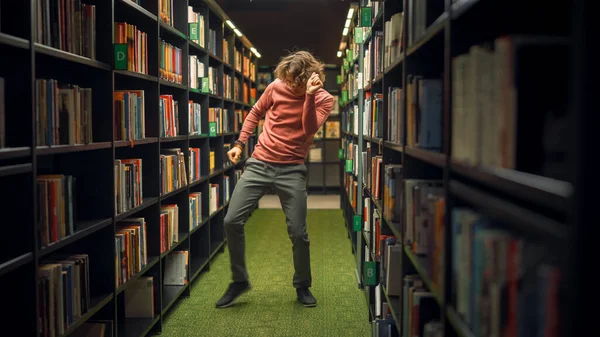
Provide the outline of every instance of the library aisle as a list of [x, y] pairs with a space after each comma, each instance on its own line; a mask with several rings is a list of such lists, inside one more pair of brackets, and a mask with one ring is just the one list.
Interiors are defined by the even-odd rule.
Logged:
[[224, 309], [215, 309], [215, 303], [225, 290], [230, 279], [229, 260], [227, 249], [216, 257], [209, 272], [204, 273], [192, 286], [191, 296], [175, 304], [171, 313], [167, 315], [161, 336], [168, 337], [199, 336], [280, 336], [284, 337], [303, 336], [333, 336], [362, 337], [370, 335], [370, 327], [365, 316], [368, 311], [363, 292], [358, 290], [354, 272], [355, 261], [348, 244], [347, 232], [341, 210], [309, 210], [307, 219], [309, 236], [311, 240], [311, 257], [313, 277], [312, 291], [319, 303], [316, 308], [305, 308], [297, 301], [291, 282], [293, 271], [291, 244], [287, 235], [284, 213], [280, 210], [272, 209], [256, 209], [246, 226], [246, 238], [247, 260], [252, 290], [240, 297], [234, 306]]

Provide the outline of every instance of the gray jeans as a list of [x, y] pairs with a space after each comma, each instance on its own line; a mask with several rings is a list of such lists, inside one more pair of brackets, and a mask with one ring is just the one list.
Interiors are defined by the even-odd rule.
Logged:
[[266, 163], [254, 158], [249, 158], [246, 163], [246, 169], [237, 183], [232, 194], [228, 210], [224, 220], [224, 225], [228, 243], [233, 281], [238, 282], [248, 281], [248, 274], [245, 261], [245, 249], [244, 226], [250, 212], [259, 200], [267, 191], [272, 190], [278, 195], [286, 218], [288, 234], [292, 242], [295, 273], [293, 277], [293, 286], [297, 288], [310, 287], [312, 281], [311, 276], [309, 242], [306, 226], [307, 202], [306, 179], [307, 169], [304, 164], [292, 165], [283, 165]]

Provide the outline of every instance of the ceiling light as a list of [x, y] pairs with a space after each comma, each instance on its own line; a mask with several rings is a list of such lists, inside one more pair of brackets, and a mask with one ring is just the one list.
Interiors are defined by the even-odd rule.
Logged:
[[240, 32], [237, 28], [235, 29], [234, 30], [234, 31], [237, 36], [241, 37], [242, 35], [241, 30]]
[[347, 19], [345, 23], [344, 27], [346, 27], [346, 28], [350, 26], [351, 20], [349, 19]]
[[340, 49], [337, 53], [337, 57], [342, 57], [342, 52]]
[[346, 26], [343, 30], [343, 36], [347, 36], [348, 32], [348, 28]]
[[347, 18], [350, 19], [353, 17], [354, 9], [353, 7], [350, 7], [348, 13]]
[[226, 22], [231, 29], [236, 29], [236, 28], [231, 20], [227, 20]]
[[253, 53], [259, 58], [261, 58], [261, 54], [255, 49], [257, 48], [251, 47], [250, 49], [252, 52]]

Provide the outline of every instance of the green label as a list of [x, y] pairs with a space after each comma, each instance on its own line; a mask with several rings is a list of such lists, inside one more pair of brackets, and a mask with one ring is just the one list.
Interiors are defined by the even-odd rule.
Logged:
[[199, 23], [189, 23], [189, 38], [192, 40], [199, 40]]
[[362, 7], [361, 10], [361, 21], [360, 26], [363, 27], [371, 27], [371, 20], [372, 16], [371, 11], [371, 7]]
[[337, 75], [336, 79], [336, 83], [338, 84], [342, 84], [342, 77], [341, 75]]
[[345, 170], [347, 173], [351, 173], [352, 171], [352, 161], [351, 159], [347, 159], [346, 161]]
[[204, 93], [210, 93], [209, 86], [209, 78], [207, 77], [205, 77], [201, 79], [201, 92]]
[[364, 277], [365, 285], [372, 286], [378, 285], [377, 284], [376, 269], [376, 262], [374, 261], [365, 261], [364, 264]]
[[217, 129], [216, 122], [209, 122], [209, 137], [213, 137], [217, 136]]
[[363, 43], [363, 28], [361, 27], [355, 27], [354, 30], [354, 42], [358, 44]]
[[338, 149], [338, 157], [339, 159], [343, 159], [344, 157], [344, 153], [343, 149], [339, 148], [341, 149]]
[[128, 69], [127, 64], [127, 52], [128, 54], [127, 44], [115, 44], [114, 47], [114, 66], [116, 70], [126, 70]]
[[359, 214], [357, 214], [353, 216], [353, 230], [356, 232], [358, 232], [362, 230], [361, 222], [362, 216]]
[[345, 70], [348, 70], [349, 68], [349, 63], [346, 57], [343, 61], [343, 66]]
[[343, 90], [342, 93], [342, 100], [345, 102], [349, 101], [348, 100], [348, 94], [347, 90]]

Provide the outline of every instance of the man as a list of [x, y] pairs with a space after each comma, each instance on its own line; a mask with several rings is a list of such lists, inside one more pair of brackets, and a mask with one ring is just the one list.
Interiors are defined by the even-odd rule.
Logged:
[[306, 228], [307, 203], [306, 180], [307, 169], [304, 162], [315, 134], [328, 117], [333, 107], [334, 99], [327, 91], [322, 88], [324, 79], [323, 65], [308, 52], [300, 51], [283, 58], [274, 71], [276, 78], [266, 89], [245, 120], [238, 140], [228, 154], [229, 159], [235, 163], [239, 159], [248, 138], [252, 133], [260, 120], [265, 117], [264, 127], [253, 153], [246, 163], [246, 169], [234, 189], [224, 223], [228, 244], [233, 281], [226, 292], [216, 305], [219, 308], [231, 306], [237, 297], [250, 289], [245, 261], [244, 226], [250, 212], [265, 192], [272, 190], [278, 194], [286, 218], [288, 234], [292, 242], [295, 273], [293, 277], [293, 285], [296, 289], [297, 298], [306, 307], [316, 307], [316, 300], [309, 289], [312, 283], [310, 264], [309, 241]]

